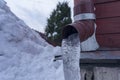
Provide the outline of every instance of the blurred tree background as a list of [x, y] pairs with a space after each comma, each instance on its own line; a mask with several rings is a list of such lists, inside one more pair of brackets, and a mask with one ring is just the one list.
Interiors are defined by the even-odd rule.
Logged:
[[56, 45], [60, 46], [62, 41], [62, 28], [66, 25], [72, 22], [71, 15], [71, 11], [69, 5], [68, 7], [68, 2], [64, 2], [60, 3], [60, 1], [57, 5], [56, 9], [54, 9], [50, 16], [47, 20], [47, 25], [45, 29], [45, 35], [47, 36], [47, 40], [48, 40]]

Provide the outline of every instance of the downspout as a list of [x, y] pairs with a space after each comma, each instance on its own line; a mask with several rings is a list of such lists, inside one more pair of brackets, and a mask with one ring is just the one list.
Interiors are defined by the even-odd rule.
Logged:
[[[63, 37], [61, 38], [65, 39], [69, 37], [67, 36], [73, 35], [71, 34], [78, 33], [79, 35], [79, 36], [81, 43], [81, 50], [84, 51], [88, 51], [95, 50], [99, 47], [96, 40], [95, 35], [95, 28], [96, 30], [95, 25], [95, 20], [96, 18], [94, 12], [94, 4], [92, 0], [74, 0], [74, 23], [66, 25], [63, 29], [62, 34]], [[89, 45], [91, 46], [88, 46]]]
[[[80, 59], [80, 55], [81, 51], [88, 51], [95, 50], [99, 47], [98, 46], [95, 36], [95, 24], [94, 20], [95, 22], [94, 6], [93, 2], [90, 0], [74, 0], [74, 6], [75, 4], [74, 11], [74, 18], [75, 22], [71, 24], [66, 25], [63, 29], [62, 34], [63, 38], [62, 45], [62, 50], [63, 54], [62, 56], [63, 60], [64, 72], [65, 80], [81, 80], [80, 71], [80, 65], [79, 67]], [[78, 33], [77, 37], [72, 37], [75, 36], [75, 33]], [[78, 36], [79, 34], [79, 38]]]

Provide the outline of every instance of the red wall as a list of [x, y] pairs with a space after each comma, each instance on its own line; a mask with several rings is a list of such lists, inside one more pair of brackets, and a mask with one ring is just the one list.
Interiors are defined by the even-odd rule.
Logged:
[[120, 1], [116, 0], [96, 0], [95, 5], [96, 9], [95, 13], [97, 18], [96, 22], [97, 24], [97, 31], [96, 36], [97, 40], [100, 45], [100, 46], [105, 47], [107, 47], [120, 48]]
[[[97, 31], [96, 36], [97, 40], [101, 47], [109, 47], [116, 48], [120, 48], [120, 0], [93, 0], [94, 2], [94, 4], [96, 8], [95, 13], [97, 18], [96, 21], [97, 27]], [[76, 15], [80, 13], [79, 8], [80, 0], [74, 0], [74, 6], [75, 4], [74, 11], [74, 15]], [[89, 6], [88, 7], [89, 9]]]

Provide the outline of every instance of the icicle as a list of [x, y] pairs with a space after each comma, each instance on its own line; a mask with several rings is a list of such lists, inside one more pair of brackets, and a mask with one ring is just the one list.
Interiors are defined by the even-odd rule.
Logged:
[[81, 76], [80, 75], [80, 68], [79, 64], [80, 56], [80, 42], [78, 34], [74, 34], [68, 37], [68, 38], [63, 40], [62, 43], [63, 58], [63, 62], [64, 70], [65, 80], [80, 80]]

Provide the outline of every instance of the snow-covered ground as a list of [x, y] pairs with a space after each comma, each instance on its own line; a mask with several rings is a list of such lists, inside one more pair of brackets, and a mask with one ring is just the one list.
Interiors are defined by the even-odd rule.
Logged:
[[24, 22], [14, 15], [6, 5], [6, 3], [2, 0], [0, 0], [0, 80], [64, 80], [63, 67], [62, 63], [61, 61], [53, 62], [54, 56], [55, 55], [59, 53], [61, 53], [59, 47], [54, 47], [50, 45], [44, 40], [35, 32], [28, 27]]

